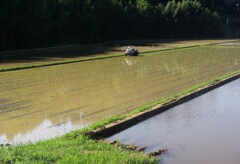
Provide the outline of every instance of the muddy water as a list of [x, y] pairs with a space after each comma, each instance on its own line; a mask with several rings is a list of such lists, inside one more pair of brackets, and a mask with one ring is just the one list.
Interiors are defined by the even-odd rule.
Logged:
[[111, 140], [119, 140], [125, 144], [134, 143], [139, 146], [149, 146], [146, 152], [151, 152], [163, 147], [169, 149], [166, 153], [159, 157], [160, 159], [159, 163], [164, 164], [201, 164], [205, 163], [212, 164], [224, 164], [228, 163], [235, 164], [239, 164], [240, 160], [240, 144], [239, 140], [240, 136], [240, 131], [239, 127], [240, 123], [240, 79], [216, 89], [208, 93], [176, 107], [172, 108], [165, 112], [128, 129], [108, 139]]
[[138, 57], [120, 57], [109, 59], [75, 63], [56, 66], [0, 73], [0, 143], [4, 143], [8, 142], [17, 143], [46, 139], [58, 136], [75, 129], [81, 128], [93, 123], [112, 116], [128, 112], [132, 109], [152, 102], [202, 82], [224, 74], [240, 69], [240, 47], [218, 46], [214, 47], [206, 47], [187, 49], [175, 51], [161, 52], [150, 54], [143, 54]]
[[[134, 41], [122, 41], [110, 44], [101, 44], [93, 46], [74, 46], [72, 47], [59, 49], [55, 48], [55, 50], [49, 50], [41, 53], [41, 49], [39, 53], [28, 55], [29, 52], [27, 51], [16, 52], [8, 54], [9, 55], [17, 54], [22, 57], [18, 59], [14, 58], [1, 58], [2, 54], [4, 57], [4, 52], [0, 52], [0, 68], [4, 68], [18, 66], [35, 64], [52, 62], [66, 60], [71, 60], [75, 59], [77, 60], [91, 58], [116, 54], [123, 54], [129, 44], [131, 45], [135, 45], [140, 52], [147, 51], [154, 51], [162, 49], [189, 46], [196, 45], [200, 45], [216, 43], [220, 43], [229, 42], [229, 44], [236, 44], [235, 40], [136, 40]], [[229, 45], [228, 44], [221, 44], [223, 45]]]

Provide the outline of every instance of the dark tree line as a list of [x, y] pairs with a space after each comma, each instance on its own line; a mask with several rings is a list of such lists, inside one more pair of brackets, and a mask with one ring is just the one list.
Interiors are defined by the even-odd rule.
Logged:
[[0, 50], [29, 48], [69, 44], [86, 44], [114, 40], [134, 39], [155, 38], [190, 38], [213, 37], [223, 36], [224, 30], [224, 26], [222, 16], [226, 13], [224, 6], [226, 3], [222, 0], [132, 0], [0, 0]]

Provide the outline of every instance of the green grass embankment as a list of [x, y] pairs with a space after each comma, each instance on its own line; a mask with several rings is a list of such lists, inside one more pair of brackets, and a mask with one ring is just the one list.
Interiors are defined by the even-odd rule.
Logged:
[[100, 164], [113, 163], [111, 164], [120, 163], [156, 163], [156, 159], [147, 155], [140, 153], [126, 150], [120, 147], [116, 146], [110, 145], [102, 141], [92, 140], [88, 137], [77, 132], [72, 132], [62, 137], [43, 142], [39, 142], [35, 144], [24, 145], [5, 147], [0, 148], [0, 161], [5, 164], [6, 163], [47, 163], [45, 164], [54, 163], [64, 163], [68, 164], [81, 163], [96, 163]]
[[226, 79], [240, 74], [240, 70], [233, 72], [228, 74], [224, 76], [215, 78], [187, 89], [179, 93], [170, 96], [153, 103], [137, 108], [126, 114], [110, 118], [94, 124], [84, 129], [71, 132], [61, 137], [46, 141], [42, 141], [34, 144], [23, 145], [4, 147], [0, 147], [0, 161], [3, 163], [155, 163], [157, 162], [155, 158], [137, 152], [129, 151], [117, 146], [107, 144], [101, 140], [94, 140], [90, 138], [88, 134], [94, 130], [105, 126], [111, 123], [121, 120], [126, 119], [140, 112], [146, 111], [157, 105], [162, 104], [168, 103], [195, 91], [217, 83]]

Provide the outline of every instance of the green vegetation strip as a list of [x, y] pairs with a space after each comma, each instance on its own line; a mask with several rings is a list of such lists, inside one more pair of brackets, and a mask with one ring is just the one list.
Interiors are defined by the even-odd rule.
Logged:
[[97, 163], [101, 164], [112, 163], [114, 164], [119, 163], [156, 163], [156, 159], [142, 153], [130, 151], [124, 149], [117, 145], [110, 145], [101, 140], [92, 140], [87, 136], [71, 133], [59, 138], [43, 142], [39, 142], [35, 144], [24, 145], [5, 147], [0, 147], [0, 162], [5, 164], [6, 163], [47, 163], [45, 164], [54, 163], [67, 163], [65, 164], [74, 163]]
[[215, 78], [187, 89], [179, 93], [172, 95], [161, 100], [135, 109], [128, 113], [118, 116], [110, 118], [94, 124], [84, 129], [71, 132], [61, 137], [46, 141], [41, 141], [34, 144], [23, 145], [13, 146], [6, 146], [0, 147], [0, 162], [5, 163], [157, 163], [156, 159], [148, 155], [137, 152], [126, 150], [117, 145], [110, 145], [106, 143], [102, 140], [94, 140], [90, 138], [88, 134], [91, 134], [92, 131], [105, 126], [111, 123], [121, 120], [125, 119], [143, 111], [150, 110], [151, 108], [160, 104], [165, 104], [198, 90], [202, 88], [205, 88], [210, 85], [213, 85], [219, 82], [235, 76], [240, 75], [240, 69], [224, 76]]
[[159, 50], [148, 51], [144, 51], [140, 53], [142, 54], [155, 53], [156, 52], [163, 51], [178, 50], [182, 49], [191, 48], [201, 47], [203, 45], [192, 45], [190, 46], [179, 47], [171, 48], [167, 48]]

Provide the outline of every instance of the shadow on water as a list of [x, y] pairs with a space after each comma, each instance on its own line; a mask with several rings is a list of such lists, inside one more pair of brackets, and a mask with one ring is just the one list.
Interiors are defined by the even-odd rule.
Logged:
[[69, 48], [64, 48], [49, 50], [29, 51], [19, 51], [14, 53], [6, 54], [0, 54], [0, 64], [3, 63], [18, 63], [25, 62], [23, 63], [29, 62], [45, 60], [48, 60], [52, 58], [72, 58], [88, 56], [93, 56], [99, 54], [108, 54], [108, 52], [114, 52], [121, 53], [124, 51], [114, 48], [116, 47], [94, 47], [96, 48], [88, 47], [71, 47]]

